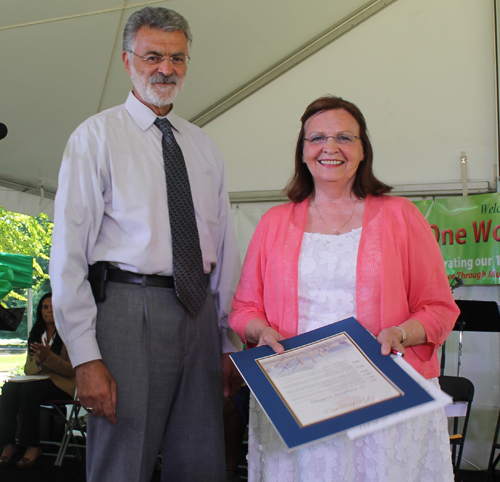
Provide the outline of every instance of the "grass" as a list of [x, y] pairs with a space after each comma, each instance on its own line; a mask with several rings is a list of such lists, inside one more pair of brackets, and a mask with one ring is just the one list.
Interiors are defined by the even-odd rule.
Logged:
[[9, 372], [12, 376], [15, 370], [17, 375], [23, 372], [23, 370], [26, 358], [26, 353], [14, 354], [2, 355], [0, 350], [0, 372], [4, 372], [0, 378], [0, 391], [1, 393], [1, 388], [8, 377]]
[[22, 354], [18, 354], [0, 355], [0, 371], [10, 371], [14, 369], [19, 365], [23, 365], [26, 359], [26, 353], [20, 353]]

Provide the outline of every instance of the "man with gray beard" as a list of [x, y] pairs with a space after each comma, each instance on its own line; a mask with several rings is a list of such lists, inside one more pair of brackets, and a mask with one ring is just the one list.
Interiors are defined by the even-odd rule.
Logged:
[[60, 170], [50, 268], [56, 324], [76, 369], [79, 399], [88, 412], [87, 481], [149, 481], [159, 452], [163, 454], [162, 481], [187, 482], [197, 480], [219, 482], [225, 480], [222, 420], [222, 396], [234, 396], [241, 382], [228, 356], [235, 348], [228, 337], [227, 318], [239, 274], [240, 263], [225, 183], [225, 168], [220, 152], [212, 140], [198, 128], [173, 114], [172, 104], [184, 85], [192, 36], [187, 21], [173, 10], [147, 7], [132, 14], [125, 27], [122, 59], [134, 87], [124, 104], [94, 115], [78, 127], [69, 139]]

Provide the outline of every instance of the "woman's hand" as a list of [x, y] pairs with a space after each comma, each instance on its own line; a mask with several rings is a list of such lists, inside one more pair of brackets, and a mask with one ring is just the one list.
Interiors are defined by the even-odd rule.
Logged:
[[402, 331], [394, 327], [382, 330], [377, 337], [378, 342], [381, 344], [381, 351], [382, 355], [386, 355], [390, 354], [393, 350], [400, 353], [404, 355], [405, 349], [403, 345], [401, 344], [402, 340]]
[[245, 337], [249, 342], [254, 343], [258, 346], [268, 345], [277, 353], [284, 353], [284, 347], [278, 342], [285, 339], [281, 334], [269, 326], [269, 324], [264, 320], [255, 318], [249, 321], [245, 328]]
[[49, 355], [51, 351], [51, 348], [50, 343], [35, 343], [37, 342], [30, 344], [30, 352], [31, 354], [36, 356], [36, 360], [38, 365], [39, 365], [45, 361]]
[[[427, 337], [425, 329], [421, 322], [416, 319], [410, 319], [399, 325], [383, 329], [377, 337], [377, 339], [381, 345], [381, 352], [384, 356], [390, 354], [392, 350], [405, 354], [405, 347], [421, 345], [427, 342]], [[403, 331], [406, 336], [406, 340], [403, 340], [404, 336]]]
[[284, 347], [278, 342], [285, 339], [281, 334], [269, 326], [263, 330], [260, 334], [257, 346], [261, 346], [266, 345], [270, 346], [276, 353], [284, 353]]

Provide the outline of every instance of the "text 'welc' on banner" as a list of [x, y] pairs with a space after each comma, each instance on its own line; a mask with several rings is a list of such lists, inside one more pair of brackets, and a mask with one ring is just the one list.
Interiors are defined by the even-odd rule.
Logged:
[[440, 246], [449, 280], [460, 277], [465, 285], [480, 284], [500, 284], [500, 194], [494, 193], [432, 200], [414, 201], [414, 203], [430, 224], [437, 242]]

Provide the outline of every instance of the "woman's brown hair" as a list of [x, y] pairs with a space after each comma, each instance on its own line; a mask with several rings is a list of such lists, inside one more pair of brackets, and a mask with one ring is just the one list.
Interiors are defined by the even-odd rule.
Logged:
[[363, 145], [364, 159], [359, 165], [355, 178], [352, 190], [355, 196], [359, 198], [364, 198], [368, 195], [377, 196], [390, 192], [391, 187], [378, 180], [373, 173], [373, 151], [368, 135], [366, 123], [363, 115], [357, 106], [339, 97], [331, 96], [323, 96], [310, 103], [301, 118], [301, 129], [298, 136], [295, 153], [295, 172], [284, 189], [284, 192], [292, 202], [300, 202], [304, 200], [314, 192], [314, 182], [311, 174], [307, 166], [303, 161], [303, 154], [305, 130], [305, 125], [308, 119], [314, 115], [324, 111], [342, 109], [351, 114], [359, 125], [361, 141]]

